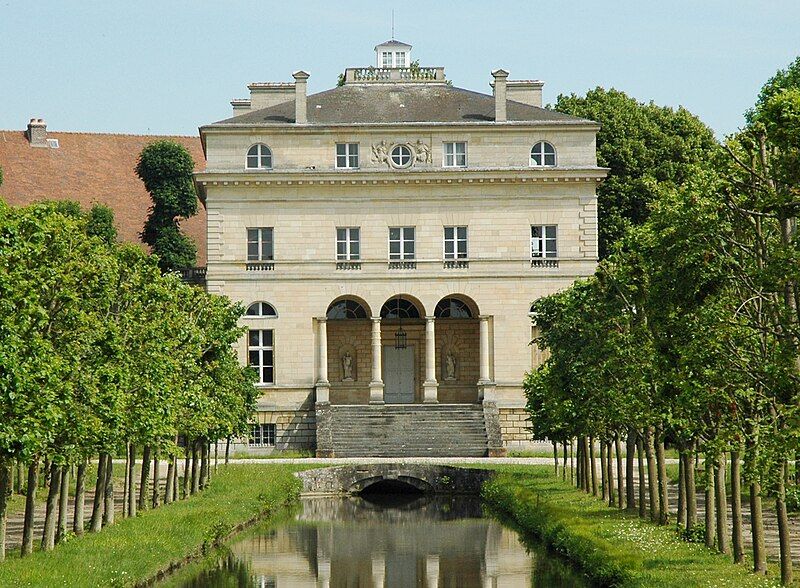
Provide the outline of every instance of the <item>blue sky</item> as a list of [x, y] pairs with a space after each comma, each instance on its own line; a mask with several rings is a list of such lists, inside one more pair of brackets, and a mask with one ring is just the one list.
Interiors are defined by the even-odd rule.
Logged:
[[395, 6], [396, 37], [414, 45], [413, 57], [425, 65], [443, 65], [455, 85], [489, 93], [490, 70], [501, 66], [511, 72], [511, 79], [544, 79], [544, 102], [553, 102], [559, 93], [581, 93], [598, 85], [624, 90], [638, 99], [672, 106], [683, 105], [698, 115], [721, 136], [736, 130], [764, 81], [800, 54], [800, 0], [703, 0], [579, 2], [550, 0], [441, 2], [406, 0], [402, 3], [319, 1], [115, 1], [0, 0], [0, 129], [22, 129], [32, 116], [46, 118], [51, 129], [133, 133], [195, 134], [199, 125], [229, 116], [231, 98], [248, 96], [246, 84], [253, 81], [291, 81], [291, 71], [302, 68], [311, 73], [309, 92], [317, 92], [333, 86], [344, 67], [372, 64], [374, 45], [389, 38], [391, 6]]

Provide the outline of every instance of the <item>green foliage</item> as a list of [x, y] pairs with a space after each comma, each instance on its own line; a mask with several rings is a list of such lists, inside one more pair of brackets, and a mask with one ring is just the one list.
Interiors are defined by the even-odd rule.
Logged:
[[344, 73], [343, 72], [338, 75], [337, 82], [337, 87], [341, 87], [345, 85], [346, 78]]
[[141, 235], [144, 242], [150, 246], [159, 259], [159, 266], [164, 272], [193, 266], [196, 259], [196, 248], [193, 242], [180, 232], [179, 221], [197, 214], [198, 204], [192, 181], [194, 163], [188, 151], [181, 145], [173, 141], [161, 140], [152, 143], [142, 150], [135, 170], [151, 196], [153, 203]]
[[600, 257], [604, 258], [609, 255], [615, 242], [621, 237], [629, 226], [641, 224], [649, 214], [649, 206], [656, 198], [660, 187], [675, 187], [681, 185], [691, 173], [691, 167], [707, 161], [717, 147], [712, 131], [696, 117], [683, 108], [673, 109], [639, 102], [619, 90], [597, 88], [584, 95], [559, 95], [554, 110], [596, 121], [602, 126], [597, 136], [597, 156], [599, 165], [610, 168], [608, 178], [598, 187], [598, 213]]
[[109, 207], [99, 204], [93, 205], [88, 214], [87, 225], [87, 234], [91, 236], [96, 236], [109, 246], [113, 245], [116, 241], [117, 237], [117, 231], [115, 226], [113, 210]]
[[0, 169], [0, 186], [2, 186], [3, 182], [3, 171], [1, 167]]

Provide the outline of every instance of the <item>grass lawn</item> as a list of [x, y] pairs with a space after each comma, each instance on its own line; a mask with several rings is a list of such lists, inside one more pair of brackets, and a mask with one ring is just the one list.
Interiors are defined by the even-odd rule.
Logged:
[[679, 587], [766, 587], [780, 585], [775, 578], [766, 579], [752, 575], [747, 567], [733, 564], [730, 557], [716, 553], [699, 544], [690, 544], [679, 539], [672, 528], [660, 527], [606, 506], [602, 501], [586, 495], [554, 477], [548, 466], [516, 467], [499, 467], [500, 474], [484, 487], [484, 498], [494, 508], [509, 515], [524, 529], [539, 537], [548, 545], [574, 562], [601, 585]]
[[213, 477], [209, 488], [195, 497], [146, 511], [136, 518], [125, 519], [97, 534], [87, 534], [82, 538], [73, 538], [49, 553], [37, 552], [27, 558], [11, 557], [0, 565], [0, 586], [29, 587], [90, 587], [127, 586], [151, 577], [171, 564], [183, 560], [187, 555], [196, 554], [228, 535], [236, 525], [266, 514], [279, 512], [299, 494], [300, 482], [290, 474], [304, 467], [275, 465], [268, 467], [247, 464], [227, 466]]

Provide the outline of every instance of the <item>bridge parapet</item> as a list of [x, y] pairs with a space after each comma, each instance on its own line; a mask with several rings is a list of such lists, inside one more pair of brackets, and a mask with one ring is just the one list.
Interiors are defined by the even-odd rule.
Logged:
[[380, 482], [390, 482], [407, 486], [409, 491], [415, 491], [430, 494], [457, 494], [478, 495], [483, 483], [495, 474], [493, 470], [466, 468], [438, 465], [397, 463], [399, 464], [375, 464], [331, 467], [303, 471], [295, 474], [303, 484], [303, 494], [324, 496], [357, 494]]

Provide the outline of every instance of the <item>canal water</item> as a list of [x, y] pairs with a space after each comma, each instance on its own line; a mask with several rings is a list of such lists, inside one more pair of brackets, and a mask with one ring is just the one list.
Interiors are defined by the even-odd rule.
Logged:
[[217, 558], [190, 566], [164, 582], [162, 586], [189, 588], [305, 588], [411, 588], [462, 588], [583, 587], [588, 585], [579, 573], [540, 547], [525, 540], [514, 530], [484, 510], [476, 497], [375, 494], [369, 497], [331, 498], [304, 498], [296, 511], [279, 522], [246, 531], [229, 544]]

